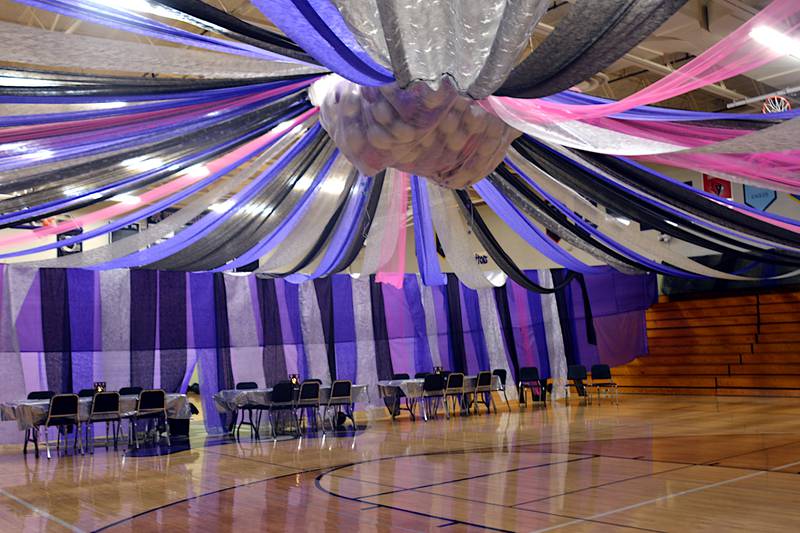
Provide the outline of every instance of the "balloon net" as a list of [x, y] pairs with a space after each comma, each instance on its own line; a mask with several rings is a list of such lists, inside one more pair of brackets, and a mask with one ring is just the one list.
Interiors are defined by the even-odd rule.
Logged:
[[312, 102], [321, 108], [321, 122], [338, 147], [363, 174], [371, 175], [389, 167], [434, 180], [441, 186], [455, 189], [465, 187], [482, 179], [501, 162], [509, 145], [520, 133], [470, 99], [459, 95], [446, 78], [435, 91], [423, 83], [416, 83], [404, 90], [394, 84], [377, 87], [360, 86], [333, 74], [314, 82], [310, 92]]

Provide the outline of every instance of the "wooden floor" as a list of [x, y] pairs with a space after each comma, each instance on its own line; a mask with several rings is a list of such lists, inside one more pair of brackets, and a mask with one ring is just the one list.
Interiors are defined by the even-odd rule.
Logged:
[[377, 422], [356, 436], [282, 441], [223, 443], [194, 436], [192, 450], [154, 457], [134, 457], [99, 451], [94, 455], [25, 461], [18, 449], [5, 449], [0, 456], [0, 531], [304, 531], [587, 531], [797, 531], [800, 520], [800, 401], [788, 398], [623, 396], [621, 405], [564, 406], [448, 420]]

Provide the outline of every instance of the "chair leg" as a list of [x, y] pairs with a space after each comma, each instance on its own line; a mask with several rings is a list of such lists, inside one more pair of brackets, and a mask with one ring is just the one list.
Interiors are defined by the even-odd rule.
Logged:
[[48, 429], [46, 425], [44, 428], [45, 439], [44, 437], [47, 459], [50, 460], [51, 456], [49, 444], [49, 440]]
[[507, 405], [507, 409], [509, 412], [511, 411], [510, 406], [505, 387], [502, 389], [501, 389], [503, 393], [506, 405]]

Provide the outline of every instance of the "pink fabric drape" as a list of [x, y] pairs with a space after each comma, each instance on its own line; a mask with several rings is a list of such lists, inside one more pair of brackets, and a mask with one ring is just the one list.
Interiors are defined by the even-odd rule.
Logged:
[[397, 288], [402, 288], [405, 268], [407, 228], [406, 217], [408, 206], [410, 177], [408, 173], [397, 171], [394, 175], [394, 179], [400, 180], [398, 187], [399, 198], [391, 204], [396, 213], [386, 214], [399, 222], [396, 228], [386, 228], [397, 230], [397, 240], [385, 238], [382, 242], [380, 265], [383, 265], [376, 275], [376, 281], [389, 284]]
[[662, 101], [757, 68], [785, 55], [788, 51], [777, 51], [752, 39], [749, 34], [756, 27], [767, 26], [792, 37], [798, 37], [800, 25], [796, 17], [800, 12], [800, 3], [796, 0], [775, 0], [736, 30], [690, 62], [649, 86], [619, 101], [606, 104], [583, 105], [561, 104], [540, 99], [518, 99], [506, 97], [490, 97], [480, 102], [490, 112], [496, 104], [513, 110], [517, 116], [531, 122], [543, 123], [604, 117], [640, 106]]
[[51, 226], [47, 226], [30, 231], [15, 233], [0, 239], [0, 248], [32, 244], [39, 240], [71, 230], [84, 227], [90, 224], [101, 224], [139, 208], [143, 205], [152, 203], [178, 191], [211, 174], [242, 157], [255, 154], [262, 150], [269, 144], [277, 140], [289, 132], [295, 127], [318, 112], [319, 108], [313, 108], [300, 115], [289, 123], [281, 125], [262, 136], [204, 165], [208, 173], [199, 173], [195, 171], [184, 171], [169, 182], [138, 195], [139, 201], [135, 204], [118, 203], [74, 218]]

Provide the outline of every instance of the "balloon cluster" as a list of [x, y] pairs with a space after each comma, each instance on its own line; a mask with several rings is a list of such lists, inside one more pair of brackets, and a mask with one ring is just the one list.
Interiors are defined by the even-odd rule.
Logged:
[[363, 174], [370, 175], [389, 167], [428, 178], [445, 187], [456, 189], [465, 187], [482, 179], [501, 162], [509, 145], [520, 133], [495, 116], [486, 112], [472, 99], [459, 95], [446, 77], [435, 91], [423, 82], [414, 83], [406, 89], [400, 89], [394, 84], [377, 87], [361, 86], [335, 75], [329, 75], [315, 82], [310, 91], [312, 102], [321, 107], [321, 122], [338, 147]]

